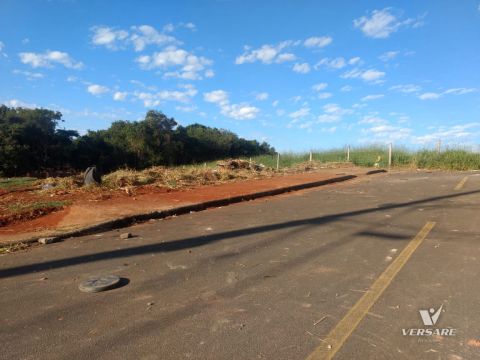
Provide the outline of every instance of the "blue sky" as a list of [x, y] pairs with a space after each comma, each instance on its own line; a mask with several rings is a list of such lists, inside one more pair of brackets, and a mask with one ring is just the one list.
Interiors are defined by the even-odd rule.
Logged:
[[445, 145], [475, 145], [480, 143], [480, 2], [471, 0], [390, 2], [380, 1], [185, 1], [1, 0], [0, 8], [0, 102], [10, 106], [45, 107], [61, 111], [65, 120], [64, 127], [82, 131], [107, 127], [117, 119], [140, 120], [148, 109], [160, 110], [183, 125], [199, 122], [206, 125], [229, 129], [244, 137], [267, 141], [278, 149], [295, 151], [388, 142], [411, 147], [432, 147], [440, 138]]

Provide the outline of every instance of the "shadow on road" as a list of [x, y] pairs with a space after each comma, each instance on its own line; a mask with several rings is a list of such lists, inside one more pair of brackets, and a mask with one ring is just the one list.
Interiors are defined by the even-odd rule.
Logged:
[[[310, 218], [260, 226], [255, 227], [224, 232], [205, 236], [185, 238], [164, 243], [159, 243], [146, 245], [130, 248], [103, 252], [55, 260], [34, 264], [24, 265], [0, 270], [0, 278], [4, 278], [18, 276], [30, 273], [37, 272], [105, 260], [140, 255], [150, 253], [170, 252], [197, 247], [229, 238], [239, 237], [293, 227], [316, 225], [320, 225], [335, 222], [347, 218], [390, 209], [402, 208], [427, 203], [465, 196], [480, 193], [480, 190], [465, 192], [433, 197], [401, 203], [393, 204], [385, 204], [379, 207], [375, 207], [359, 210], [333, 214]], [[389, 234], [378, 234], [375, 236], [389, 237]], [[376, 234], [368, 234], [374, 236]]]

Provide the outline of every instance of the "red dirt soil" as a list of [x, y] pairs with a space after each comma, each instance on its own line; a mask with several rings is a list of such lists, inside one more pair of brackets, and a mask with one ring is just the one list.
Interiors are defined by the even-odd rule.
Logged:
[[246, 180], [220, 184], [200, 186], [182, 190], [173, 191], [169, 189], [147, 186], [136, 188], [133, 194], [128, 194], [124, 191], [99, 189], [92, 191], [79, 190], [69, 191], [59, 191], [41, 194], [37, 191], [25, 191], [8, 194], [0, 195], [0, 203], [7, 201], [26, 201], [41, 200], [70, 201], [72, 205], [38, 218], [9, 224], [0, 228], [0, 242], [5, 244], [23, 239], [45, 236], [66, 232], [126, 216], [162, 210], [180, 206], [193, 204], [211, 200], [220, 199], [263, 191], [294, 185], [322, 180], [349, 174], [359, 175], [365, 173], [367, 169], [349, 168], [343, 169], [325, 169], [307, 173], [273, 176], [275, 177], [256, 180]]

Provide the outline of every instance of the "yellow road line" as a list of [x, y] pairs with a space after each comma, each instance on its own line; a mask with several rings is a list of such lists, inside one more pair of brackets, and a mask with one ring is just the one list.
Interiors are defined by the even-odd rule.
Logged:
[[462, 189], [462, 188], [468, 179], [468, 176], [466, 176], [456, 185], [457, 186], [453, 189], [457, 191]]
[[307, 360], [319, 360], [332, 359], [361, 321], [391, 282], [406, 263], [417, 248], [428, 235], [435, 225], [435, 222], [427, 222], [417, 235], [413, 238], [399, 255], [377, 279], [371, 287], [349, 311], [345, 316], [328, 335], [322, 344], [318, 347], [308, 356]]

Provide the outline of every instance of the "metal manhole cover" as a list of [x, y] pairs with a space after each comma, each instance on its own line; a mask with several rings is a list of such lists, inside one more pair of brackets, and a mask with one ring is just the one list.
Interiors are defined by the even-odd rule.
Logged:
[[83, 292], [87, 292], [92, 293], [99, 292], [112, 289], [118, 286], [121, 280], [118, 276], [112, 275], [93, 277], [83, 282], [79, 286], [79, 290]]

